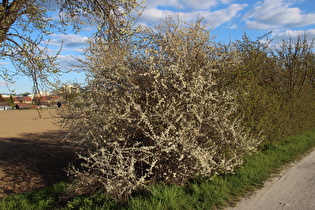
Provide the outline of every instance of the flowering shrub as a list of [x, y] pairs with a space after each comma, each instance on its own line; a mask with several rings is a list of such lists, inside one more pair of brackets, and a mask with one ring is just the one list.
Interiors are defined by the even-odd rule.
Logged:
[[[234, 168], [242, 163], [243, 156], [255, 150], [262, 140], [261, 136], [254, 136], [241, 126], [241, 119], [237, 112], [238, 105], [234, 101], [233, 91], [223, 90], [218, 90], [215, 78], [216, 67], [222, 65], [237, 65], [238, 60], [236, 54], [232, 51], [223, 54], [213, 46], [209, 32], [201, 24], [200, 20], [193, 24], [184, 24], [169, 18], [155, 28], [143, 27], [132, 33], [131, 41], [114, 42], [98, 38], [91, 41], [88, 57], [89, 61], [86, 68], [89, 73], [89, 84], [81, 94], [81, 99], [86, 106], [79, 108], [66, 110], [65, 117], [65, 123], [71, 132], [78, 136], [77, 142], [81, 147], [80, 157], [84, 160], [81, 169], [72, 168], [71, 173], [76, 176], [76, 191], [102, 189], [120, 199], [124, 199], [134, 191], [148, 183], [160, 182], [182, 184], [199, 174], [210, 177], [215, 174], [232, 172]], [[227, 63], [221, 63], [219, 59], [225, 56], [234, 57]]]

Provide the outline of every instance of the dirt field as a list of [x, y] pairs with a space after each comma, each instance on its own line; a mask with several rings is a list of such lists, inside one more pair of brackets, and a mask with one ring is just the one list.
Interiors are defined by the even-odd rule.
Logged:
[[55, 110], [46, 110], [42, 112], [42, 118], [38, 120], [38, 113], [34, 110], [11, 110], [7, 111], [0, 111], [0, 197], [15, 194], [50, 185], [58, 181], [67, 180], [66, 174], [64, 170], [69, 164], [69, 162], [75, 162], [75, 152], [69, 147], [67, 143], [62, 141], [62, 133], [56, 124], [57, 120], [55, 116]]

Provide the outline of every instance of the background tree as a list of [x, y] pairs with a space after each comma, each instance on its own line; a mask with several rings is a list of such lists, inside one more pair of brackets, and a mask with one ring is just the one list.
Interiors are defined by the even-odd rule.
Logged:
[[24, 96], [28, 96], [32, 93], [28, 92], [24, 92], [26, 93], [21, 93], [20, 95]]
[[69, 103], [68, 102], [75, 104], [74, 103], [77, 97], [79, 97], [79, 95], [81, 91], [81, 86], [79, 84], [73, 83], [75, 84], [68, 85], [64, 85], [53, 90], [52, 93], [58, 95], [62, 97], [65, 103]]
[[[271, 56], [272, 49], [270, 45], [271, 40], [268, 40], [268, 34], [253, 40], [244, 33], [242, 40], [237, 40], [231, 44], [237, 51], [242, 61], [239, 65], [227, 74], [232, 74], [233, 80], [229, 82], [229, 87], [238, 90], [238, 95], [237, 99], [240, 106], [240, 112], [244, 117], [244, 124], [256, 132], [263, 132], [269, 139], [273, 139], [277, 138], [283, 134], [283, 129], [279, 129], [278, 125], [283, 125], [281, 114], [282, 113], [280, 96], [276, 93], [277, 87], [277, 80], [278, 78], [277, 69], [274, 57]], [[231, 76], [223, 78], [223, 80], [231, 78]]]
[[[268, 38], [268, 34], [255, 40], [244, 34], [241, 40], [237, 40], [226, 45], [218, 44], [218, 50], [228, 53], [234, 51], [238, 56], [239, 63], [233, 66], [229, 64], [225, 66], [219, 66], [217, 74], [218, 80], [218, 86], [222, 89], [230, 89], [237, 90], [238, 94], [237, 99], [239, 106], [239, 113], [244, 116], [244, 125], [257, 132], [263, 132], [271, 142], [281, 139], [283, 136], [299, 132], [303, 129], [312, 127], [314, 124], [314, 118], [312, 112], [314, 108], [314, 59], [313, 42], [308, 42], [305, 35], [299, 36], [295, 42], [291, 39], [281, 41], [283, 42], [274, 46]], [[236, 56], [225, 56], [223, 62], [230, 60], [235, 60]]]
[[[109, 29], [111, 36], [117, 36], [122, 32], [119, 26], [126, 24], [125, 19], [138, 4], [136, 0], [128, 1], [121, 0], [113, 1], [108, 0], [104, 1], [92, 0], [2, 0], [0, 3], [0, 59], [7, 58], [11, 60], [15, 67], [15, 70], [7, 69], [2, 69], [0, 73], [0, 77], [6, 80], [17, 74], [22, 74], [31, 78], [33, 82], [35, 92], [39, 92], [40, 85], [49, 85], [49, 76], [57, 74], [60, 70], [57, 65], [57, 59], [58, 53], [52, 56], [48, 51], [48, 44], [44, 44], [44, 38], [55, 30], [59, 30], [63, 31], [68, 24], [72, 24], [74, 30], [79, 31], [82, 19], [94, 25], [98, 35], [102, 34]], [[52, 12], [51, 8], [55, 8], [59, 13], [60, 20], [56, 20], [51, 16]]]
[[14, 100], [12, 95], [9, 95], [11, 96], [7, 99], [7, 103], [11, 106], [14, 106], [15, 105]]
[[45, 5], [46, 1], [38, 1], [32, 0], [28, 1], [22, 0], [15, 0], [11, 1], [7, 0], [3, 0], [0, 6], [0, 57], [10, 59], [15, 67], [15, 70], [7, 69], [2, 70], [0, 74], [1, 77], [6, 80], [11, 77], [17, 74], [22, 74], [31, 78], [33, 82], [34, 92], [39, 92], [40, 84], [47, 84], [49, 75], [52, 73], [56, 73], [59, 71], [57, 67], [56, 58], [57, 55], [50, 55], [47, 51], [47, 44], [43, 46], [44, 35], [50, 34], [52, 30], [57, 27], [56, 23], [52, 18], [47, 15], [47, 6]]
[[276, 63], [277, 87], [277, 94], [281, 96], [283, 105], [281, 109], [285, 110], [287, 121], [286, 132], [289, 133], [295, 132], [302, 129], [310, 128], [314, 126], [315, 116], [311, 113], [314, 113], [314, 101], [315, 97], [314, 80], [314, 75], [315, 69], [314, 60], [315, 56], [314, 51], [314, 41], [307, 41], [307, 34], [300, 34], [295, 41], [291, 37], [287, 40], [282, 40], [281, 44], [273, 51], [273, 55], [275, 58]]
[[5, 100], [2, 95], [1, 93], [0, 95], [0, 102], [4, 102]]

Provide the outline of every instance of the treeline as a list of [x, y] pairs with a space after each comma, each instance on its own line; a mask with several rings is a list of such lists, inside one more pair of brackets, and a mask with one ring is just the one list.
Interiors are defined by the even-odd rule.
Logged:
[[301, 132], [315, 127], [315, 65], [314, 42], [308, 40], [306, 34], [301, 34], [294, 40], [290, 38], [279, 43], [274, 43], [265, 36], [256, 40], [252, 40], [244, 33], [242, 40], [238, 40], [225, 45], [218, 45], [218, 49], [223, 49], [227, 52], [235, 50], [241, 60], [237, 66], [229, 67], [225, 67], [218, 69], [218, 78], [220, 88], [225, 88], [237, 90], [237, 100], [240, 107], [240, 113], [244, 118], [244, 124], [255, 132], [261, 132], [267, 136], [267, 142], [280, 140], [282, 137]]
[[74, 188], [76, 193], [84, 193], [99, 190], [105, 191], [120, 200], [127, 198], [135, 191], [150, 184], [161, 183], [185, 184], [198, 175], [210, 177], [216, 174], [229, 173], [242, 164], [244, 156], [256, 151], [274, 141], [279, 141], [283, 136], [299, 132], [315, 126], [314, 85], [315, 76], [313, 43], [308, 42], [305, 36], [300, 36], [296, 41], [286, 40], [279, 45], [273, 45], [266, 37], [253, 41], [244, 34], [243, 39], [225, 44], [217, 43], [199, 19], [191, 25], [168, 17], [155, 27], [143, 26], [134, 29], [127, 26], [116, 35], [98, 36], [89, 40], [89, 47], [86, 51], [85, 69], [88, 75], [88, 84], [83, 89], [76, 101], [83, 105], [79, 107], [60, 110], [64, 125], [69, 131], [69, 136], [75, 136], [83, 168], [73, 168], [68, 172], [74, 176]]

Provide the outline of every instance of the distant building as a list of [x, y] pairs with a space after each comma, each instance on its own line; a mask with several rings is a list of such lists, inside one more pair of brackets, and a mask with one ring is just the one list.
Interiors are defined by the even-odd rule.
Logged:
[[10, 110], [13, 108], [6, 102], [0, 102], [0, 110]]
[[34, 97], [34, 100], [37, 105], [39, 105], [43, 103], [49, 103], [50, 102], [49, 97], [45, 96], [42, 96], [38, 97]]
[[22, 103], [18, 100], [18, 97], [13, 97], [14, 104]]
[[[44, 108], [53, 107], [57, 107], [57, 102], [62, 101], [60, 102], [64, 102], [64, 100], [61, 96], [57, 95], [42, 95], [36, 96], [29, 94], [29, 96], [15, 96], [5, 95], [2, 97], [0, 97], [0, 110], [17, 109], [31, 109], [39, 107]], [[14, 104], [10, 104], [11, 100]]]
[[22, 96], [24, 97], [17, 97], [18, 101], [22, 103], [24, 103], [31, 104], [33, 102], [32, 98], [27, 96]]
[[63, 99], [62, 98], [62, 97], [58, 95], [51, 95], [50, 97], [52, 102], [57, 102]]
[[23, 103], [19, 103], [17, 104], [16, 105], [16, 109], [30, 109], [31, 108], [29, 104]]

